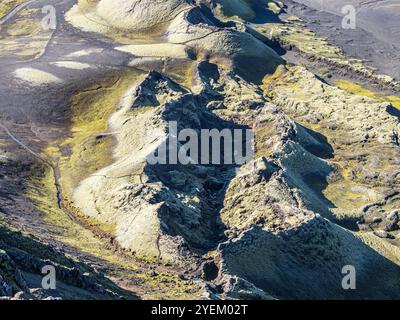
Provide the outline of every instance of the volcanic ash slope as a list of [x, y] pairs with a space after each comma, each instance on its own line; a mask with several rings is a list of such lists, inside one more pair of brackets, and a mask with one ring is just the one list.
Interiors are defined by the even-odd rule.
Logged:
[[295, 1], [306, 5], [316, 9], [317, 10], [326, 11], [341, 16], [343, 15], [342, 10], [345, 6], [352, 5], [356, 9], [357, 15], [357, 27], [361, 27], [378, 38], [398, 48], [400, 47], [400, 25], [398, 22], [400, 18], [400, 3], [396, 0], [388, 0], [382, 1], [374, 0], [370, 1], [354, 0], [347, 0], [325, 1], [321, 2], [320, 0], [295, 0]]

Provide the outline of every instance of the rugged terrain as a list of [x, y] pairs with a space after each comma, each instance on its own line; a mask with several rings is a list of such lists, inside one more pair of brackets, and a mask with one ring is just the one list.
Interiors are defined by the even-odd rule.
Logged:
[[[311, 1], [214, 0], [210, 1], [162, 0], [78, 0], [31, 1], [3, 1], [0, 6], [0, 95], [0, 296], [6, 299], [367, 299], [400, 298], [400, 157], [400, 104], [398, 74], [397, 53], [389, 49], [398, 46], [398, 7], [388, 0], [375, 16], [368, 10], [374, 3], [358, 3], [361, 23], [348, 47], [331, 30], [341, 28], [340, 10], [334, 7], [319, 8]], [[171, 139], [169, 122], [176, 122], [179, 129], [251, 130], [254, 135], [254, 157], [245, 164], [149, 164], [149, 156]], [[53, 264], [57, 271], [57, 290], [41, 289], [42, 267]], [[342, 289], [342, 267], [352, 265], [357, 272], [357, 290]], [[43, 28], [41, 8], [50, 3], [56, 9], [57, 21], [55, 30]], [[390, 16], [392, 37], [380, 35], [381, 15]], [[364, 51], [350, 50], [349, 46], [371, 46], [382, 50], [368, 58]], [[376, 31], [366, 40], [372, 26]], [[387, 55], [385, 63], [377, 59]]]

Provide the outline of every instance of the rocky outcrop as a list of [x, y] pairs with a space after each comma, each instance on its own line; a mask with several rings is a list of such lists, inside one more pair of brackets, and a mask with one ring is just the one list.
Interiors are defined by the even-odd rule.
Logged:
[[[84, 263], [77, 262], [67, 257], [54, 248], [31, 236], [22, 234], [9, 227], [2, 222], [0, 225], [0, 299], [10, 300], [51, 299], [74, 299], [78, 298], [85, 299], [115, 299], [121, 297], [122, 291], [118, 291], [114, 285], [100, 274]], [[54, 267], [55, 273], [55, 282], [56, 288], [50, 290], [42, 287], [42, 279], [49, 271], [43, 272], [45, 266]]]
[[233, 129], [237, 126], [214, 115], [207, 107], [210, 101], [207, 95], [196, 95], [187, 91], [162, 74], [151, 71], [140, 84], [130, 90], [121, 103], [120, 109], [111, 117], [110, 124], [113, 129], [119, 132], [117, 136], [118, 144], [114, 152], [116, 162], [96, 173], [81, 183], [74, 196], [75, 203], [82, 212], [104, 223], [116, 226], [116, 239], [124, 248], [133, 252], [139, 256], [164, 262], [186, 264], [192, 262], [195, 255], [213, 247], [218, 239], [222, 237], [221, 226], [218, 220], [218, 209], [222, 204], [222, 198], [226, 182], [234, 173], [233, 165], [215, 166], [151, 163], [148, 158], [157, 152], [168, 151], [166, 146], [171, 140], [170, 124], [175, 122], [179, 131], [189, 128], [196, 131], [209, 128]]
[[189, 58], [193, 59], [197, 57], [211, 56], [229, 61], [228, 66], [232, 66], [233, 70], [252, 81], [259, 82], [266, 74], [274, 71], [276, 67], [285, 62], [269, 46], [258, 38], [240, 23], [224, 24], [213, 17], [209, 17], [203, 9], [185, 1], [131, 1], [118, 5], [111, 1], [103, 0], [96, 5], [87, 5], [85, 0], [80, 2], [67, 13], [67, 19], [75, 26], [85, 30], [110, 34], [129, 31], [135, 35], [145, 31], [149, 36], [155, 28], [158, 41], [165, 45], [170, 45], [171, 52], [176, 50], [176, 45], [185, 45]]
[[136, 32], [141, 32], [148, 31], [155, 28], [161, 24], [168, 22], [181, 11], [186, 10], [190, 7], [190, 1], [182, 0], [169, 0], [165, 1], [153, 0], [140, 1], [136, 0], [132, 0], [128, 1], [124, 0], [100, 0], [96, 6], [96, 13], [107, 25], [113, 28]]
[[[399, 150], [396, 138], [400, 129], [399, 120], [396, 109], [389, 103], [383, 103], [374, 99], [350, 94], [322, 82], [305, 69], [297, 67], [286, 73], [272, 85], [267, 84], [267, 88], [276, 103], [283, 108], [284, 113], [291, 115], [298, 122], [307, 123], [325, 137], [335, 151], [331, 161], [335, 168], [332, 178], [324, 193], [332, 203], [332, 209], [339, 218], [347, 215], [356, 217], [369, 212], [369, 220], [377, 215], [376, 210], [388, 205], [387, 210], [395, 209], [399, 182], [397, 178], [398, 174], [398, 165], [396, 160]], [[346, 198], [351, 192], [355, 200], [352, 204], [341, 201], [341, 197]], [[283, 78], [284, 85], [279, 84]]]
[[[210, 264], [203, 278], [215, 284], [206, 290], [210, 298], [349, 298], [380, 298], [397, 296], [399, 292], [393, 279], [400, 269], [389, 257], [389, 251], [379, 254], [354, 233], [339, 226], [347, 223], [335, 214], [334, 205], [324, 193], [337, 172], [337, 165], [331, 161], [334, 150], [326, 137], [295, 122], [287, 114], [297, 115], [290, 110], [306, 110], [333, 90], [312, 77], [311, 86], [306, 92], [317, 95], [310, 104], [292, 104], [286, 90], [283, 101], [278, 97], [279, 87], [271, 88], [276, 106], [255, 86], [247, 83], [240, 77], [204, 61], [198, 64], [197, 83], [201, 89], [199, 94], [190, 93], [164, 75], [154, 72], [149, 73], [142, 82], [127, 93], [118, 111], [111, 119], [112, 129], [118, 132], [118, 145], [115, 150], [116, 162], [84, 181], [75, 193], [75, 201], [81, 211], [105, 223], [116, 224], [116, 240], [125, 248], [147, 259], [189, 267], [200, 263], [200, 256], [217, 247], [214, 265]], [[145, 160], [168, 139], [168, 121], [177, 121], [179, 129], [190, 128], [197, 130], [208, 127], [219, 128], [240, 126], [251, 127], [255, 134], [255, 159], [242, 166], [205, 167], [201, 166], [148, 165]], [[378, 130], [370, 137], [380, 144], [392, 144], [388, 133], [396, 127], [396, 120], [383, 109], [381, 114], [373, 119], [388, 131]], [[359, 127], [360, 122], [369, 122], [367, 111], [343, 123], [338, 113], [347, 112], [344, 108], [335, 108], [320, 117], [338, 125]], [[358, 270], [360, 291], [344, 291], [341, 285], [342, 267], [352, 265]], [[384, 283], [371, 281], [371, 272], [377, 268], [385, 269]], [[249, 104], [240, 103], [245, 93], [249, 96]], [[359, 99], [357, 107], [364, 108], [363, 101]], [[312, 111], [305, 116], [319, 118]], [[290, 81], [284, 80], [290, 90], [292, 86]], [[324, 112], [324, 107], [316, 108], [316, 112]], [[286, 283], [295, 283], [295, 290]], [[331, 108], [332, 96], [326, 106]]]
[[127, 31], [140, 33], [143, 32], [157, 32], [162, 29], [162, 24], [168, 24], [180, 11], [187, 10], [191, 7], [189, 2], [185, 0], [152, 1], [150, 0], [143, 1], [139, 0], [119, 1], [102, 0], [98, 1], [79, 0], [77, 4], [67, 13], [67, 19], [77, 26], [85, 30], [105, 32], [111, 32], [115, 30]]

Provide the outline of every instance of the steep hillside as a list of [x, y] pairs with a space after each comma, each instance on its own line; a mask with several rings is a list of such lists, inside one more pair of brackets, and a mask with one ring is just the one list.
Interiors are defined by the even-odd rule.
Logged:
[[[291, 1], [240, 0], [236, 1], [140, 0], [50, 0], [60, 14], [56, 30], [40, 29], [40, 0], [21, 7], [8, 6], [9, 19], [0, 28], [0, 68], [4, 76], [0, 81], [0, 92], [6, 93], [0, 103], [0, 298], [5, 299], [387, 299], [400, 299], [400, 210], [400, 112], [399, 83], [361, 56], [348, 56], [346, 50], [314, 30], [315, 25], [294, 13], [317, 14]], [[42, 267], [50, 265], [57, 269], [57, 290], [42, 289]], [[345, 290], [342, 285], [346, 265], [356, 268], [358, 290]], [[202, 141], [204, 131], [225, 137], [216, 144]], [[360, 6], [361, 18], [370, 16], [374, 3]], [[230, 142], [229, 138], [235, 132], [247, 133]], [[379, 12], [369, 21], [381, 21]], [[396, 8], [388, 0], [386, 8]], [[174, 155], [171, 145], [180, 150]]]

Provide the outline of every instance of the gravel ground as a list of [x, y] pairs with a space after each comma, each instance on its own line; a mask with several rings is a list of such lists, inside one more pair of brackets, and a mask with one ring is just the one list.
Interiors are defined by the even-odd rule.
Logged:
[[[370, 65], [377, 68], [381, 73], [390, 75], [396, 79], [400, 79], [400, 49], [400, 4], [395, 0], [382, 1], [340, 0], [333, 1], [323, 0], [287, 0], [283, 2], [288, 5], [288, 13], [298, 16], [307, 22], [309, 28], [317, 33], [318, 35], [327, 37], [329, 41], [342, 48], [346, 55], [352, 56], [363, 59]], [[342, 26], [343, 15], [341, 11], [344, 5], [350, 3], [354, 4], [357, 10], [356, 19], [356, 29], [343, 29]]]

